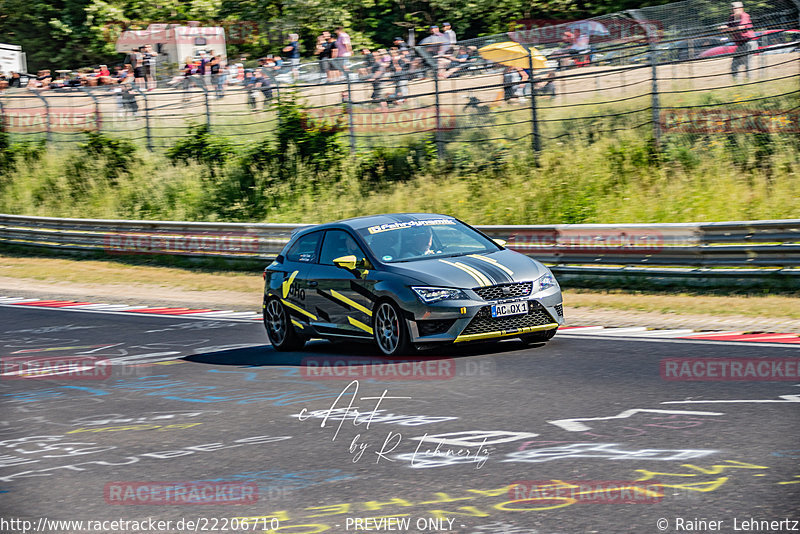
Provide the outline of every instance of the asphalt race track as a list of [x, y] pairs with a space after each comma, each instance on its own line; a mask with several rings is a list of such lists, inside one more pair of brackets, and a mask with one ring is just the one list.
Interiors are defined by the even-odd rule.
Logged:
[[[786, 376], [781, 380], [672, 380], [663, 374], [674, 358], [759, 359], [797, 361], [800, 346], [558, 334], [549, 344], [526, 347], [514, 341], [428, 353], [414, 361], [384, 361], [368, 346], [312, 341], [303, 353], [274, 353], [259, 321], [119, 314], [0, 306], [0, 404], [0, 532], [22, 532], [22, 524], [40, 532], [253, 532], [305, 533], [388, 532], [527, 533], [800, 532], [800, 380]], [[84, 524], [57, 524], [56, 520], [82, 520]]]

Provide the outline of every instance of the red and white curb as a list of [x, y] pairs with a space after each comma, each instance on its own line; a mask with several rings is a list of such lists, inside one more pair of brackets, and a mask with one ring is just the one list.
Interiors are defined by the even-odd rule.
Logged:
[[0, 306], [31, 307], [75, 311], [143, 315], [149, 315], [173, 317], [186, 317], [206, 319], [227, 320], [248, 322], [261, 320], [261, 314], [257, 312], [238, 312], [230, 310], [196, 309], [173, 307], [152, 307], [137, 305], [126, 305], [54, 300], [31, 299], [0, 296]]
[[[746, 342], [792, 344], [800, 344], [800, 333], [746, 333], [742, 331], [710, 331], [698, 332], [692, 329], [649, 329], [645, 327], [564, 326], [558, 329], [561, 336], [581, 336], [603, 338], [623, 337], [628, 338], [649, 338], [730, 342]], [[169, 307], [152, 307], [137, 305], [126, 305], [54, 300], [31, 299], [0, 296], [0, 306], [11, 306], [44, 308], [75, 311], [173, 317], [224, 320], [246, 322], [262, 320], [259, 312], [238, 312], [231, 310], [196, 309]]]
[[792, 344], [800, 344], [800, 333], [747, 333], [743, 331], [706, 331], [700, 332], [690, 329], [649, 329], [645, 327], [631, 327], [609, 328], [601, 326], [570, 326], [558, 328], [560, 335], [601, 337], [652, 338], [687, 340], [729, 341]]

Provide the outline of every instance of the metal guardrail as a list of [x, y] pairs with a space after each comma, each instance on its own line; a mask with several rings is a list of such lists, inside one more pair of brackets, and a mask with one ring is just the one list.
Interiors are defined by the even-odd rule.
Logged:
[[[800, 276], [800, 230], [800, 219], [784, 220], [701, 223], [627, 224], [604, 225], [594, 224], [476, 226], [490, 237], [506, 240], [508, 247], [536, 258], [564, 273], [635, 275], [642, 273], [682, 276]], [[227, 259], [270, 260], [278, 254], [295, 230], [305, 225], [289, 224], [269, 224], [80, 219], [0, 215], [0, 244], [113, 254], [158, 254]]]

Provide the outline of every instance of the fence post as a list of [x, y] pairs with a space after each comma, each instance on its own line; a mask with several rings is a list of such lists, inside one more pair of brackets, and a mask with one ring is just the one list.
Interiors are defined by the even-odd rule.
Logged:
[[100, 113], [100, 106], [98, 98], [86, 87], [80, 87], [79, 89], [87, 94], [93, 101], [95, 107], [95, 111], [97, 127], [97, 131], [100, 132], [102, 131], [102, 123]]
[[533, 58], [531, 48], [528, 51], [529, 56], [528, 58], [530, 74], [529, 78], [530, 92], [530, 96], [532, 139], [532, 147], [534, 155], [534, 161], [538, 166], [539, 153], [541, 149], [538, 120], [537, 116], [536, 93], [534, 77]]
[[438, 72], [438, 68], [434, 67], [433, 73], [435, 100], [436, 127], [435, 136], [437, 148], [437, 157], [441, 160], [444, 156], [443, 143], [441, 137], [441, 125], [440, 102]]
[[34, 90], [33, 92], [35, 96], [42, 100], [45, 106], [46, 130], [46, 139], [47, 143], [52, 143], [52, 136], [49, 104], [44, 96], [42, 96], [39, 92]]
[[660, 147], [661, 129], [660, 131], [660, 105], [658, 81], [657, 66], [658, 68], [658, 59], [654, 42], [651, 40], [649, 44], [650, 52], [650, 58], [652, 78], [652, 111], [653, 133], [655, 145], [657, 149]]
[[355, 135], [354, 129], [353, 108], [353, 100], [352, 85], [349, 71], [345, 71], [345, 75], [347, 86], [347, 93], [348, 95], [346, 109], [348, 117], [348, 126], [350, 150], [351, 155], [356, 154]]
[[661, 131], [660, 126], [660, 105], [657, 69], [658, 65], [657, 50], [655, 45], [657, 36], [653, 34], [653, 28], [636, 8], [627, 11], [644, 30], [647, 37], [650, 57], [652, 87], [651, 94], [652, 121], [654, 141], [656, 149], [660, 148]]
[[210, 132], [211, 129], [211, 120], [210, 105], [209, 92], [203, 83], [203, 85], [200, 86], [204, 93], [205, 105], [206, 124]]
[[148, 151], [152, 152], [153, 150], [150, 122], [149, 105], [147, 98], [146, 93], [140, 89], [140, 88], [136, 88], [136, 91], [141, 95], [144, 102], [145, 133], [146, 137], [146, 146]]
[[200, 76], [190, 76], [189, 79], [193, 83], [203, 91], [205, 107], [206, 124], [210, 132], [211, 127], [210, 104], [209, 97], [209, 93], [205, 85], [204, 77]]

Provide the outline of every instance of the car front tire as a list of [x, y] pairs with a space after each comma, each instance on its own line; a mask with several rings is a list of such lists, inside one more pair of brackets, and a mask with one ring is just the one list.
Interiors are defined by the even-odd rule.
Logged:
[[268, 337], [275, 350], [280, 351], [292, 351], [301, 349], [304, 345], [306, 340], [296, 332], [294, 325], [292, 323], [288, 312], [279, 299], [272, 297], [266, 301], [263, 312], [263, 318]]
[[406, 322], [403, 318], [402, 314], [398, 307], [393, 303], [389, 301], [382, 301], [377, 304], [373, 312], [373, 335], [376, 343], [380, 351], [387, 356], [397, 356], [407, 354], [413, 350]]

